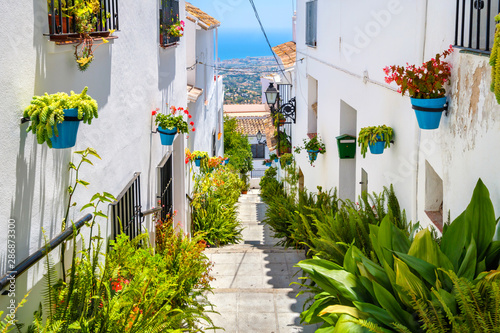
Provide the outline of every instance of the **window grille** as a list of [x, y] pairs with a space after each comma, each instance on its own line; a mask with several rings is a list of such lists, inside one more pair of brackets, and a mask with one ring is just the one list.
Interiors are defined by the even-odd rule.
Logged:
[[160, 30], [160, 45], [164, 47], [177, 43], [180, 39], [180, 37], [169, 36], [167, 33], [168, 28], [173, 24], [180, 20], [179, 15], [179, 0], [160, 0], [159, 24]]
[[500, 10], [500, 1], [486, 0], [456, 0], [456, 15], [455, 38], [455, 46], [483, 53], [490, 53], [493, 43], [495, 28], [495, 22], [494, 17]]

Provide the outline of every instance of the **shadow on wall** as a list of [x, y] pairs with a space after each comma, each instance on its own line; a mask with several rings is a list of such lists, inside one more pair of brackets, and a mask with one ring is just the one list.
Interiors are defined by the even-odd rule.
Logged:
[[162, 101], [161, 112], [169, 112], [169, 110], [165, 110], [166, 105], [168, 102], [169, 106], [172, 106], [171, 101], [172, 102], [174, 90], [174, 84], [176, 73], [176, 56], [175, 58], [176, 47], [170, 47], [166, 48], [159, 48], [158, 57], [158, 88], [162, 94]]
[[[111, 45], [113, 41], [105, 45], [99, 46], [94, 53], [94, 59], [86, 71], [84, 72], [79, 71], [74, 55], [75, 50], [74, 45], [57, 45], [53, 42], [49, 42], [47, 37], [42, 35], [48, 32], [48, 12], [46, 2], [44, 1], [33, 0], [34, 21], [33, 34], [33, 45], [36, 51], [35, 80], [34, 95], [40, 95], [46, 93], [65, 92], [69, 94], [72, 89], [77, 93], [82, 91], [85, 86], [89, 86], [89, 93], [98, 103], [100, 108], [106, 105], [110, 94], [111, 70]], [[100, 43], [96, 40], [94, 48]]]

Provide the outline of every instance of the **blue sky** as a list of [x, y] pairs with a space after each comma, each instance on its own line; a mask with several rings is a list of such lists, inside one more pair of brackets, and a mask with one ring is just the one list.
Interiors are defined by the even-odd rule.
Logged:
[[[260, 29], [249, 0], [189, 0], [190, 3], [199, 8], [220, 21], [221, 21], [220, 31]], [[295, 4], [295, 0], [254, 0], [256, 6], [266, 31], [277, 30], [287, 30], [291, 31], [292, 27], [291, 21]]]

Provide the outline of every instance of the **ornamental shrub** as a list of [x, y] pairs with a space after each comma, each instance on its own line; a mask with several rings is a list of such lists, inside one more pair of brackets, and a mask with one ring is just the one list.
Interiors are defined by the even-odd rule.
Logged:
[[228, 168], [218, 168], [210, 172], [200, 173], [195, 176], [195, 183], [192, 197], [193, 217], [193, 227], [195, 234], [201, 236], [210, 246], [219, 246], [237, 242], [241, 240], [241, 225], [237, 218], [236, 204], [240, 195], [240, 191], [244, 184], [237, 174]]

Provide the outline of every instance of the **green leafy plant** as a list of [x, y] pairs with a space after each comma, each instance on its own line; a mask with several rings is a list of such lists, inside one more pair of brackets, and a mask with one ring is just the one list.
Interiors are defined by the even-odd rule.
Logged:
[[195, 178], [195, 183], [192, 196], [193, 200], [191, 204], [193, 208], [193, 229], [195, 234], [201, 236], [210, 246], [218, 246], [232, 243], [236, 243], [241, 240], [241, 225], [237, 218], [236, 204], [244, 184], [239, 175], [227, 168], [218, 168], [210, 172], [198, 174]]
[[277, 154], [273, 154], [275, 153], [271, 154], [270, 153], [269, 160], [273, 161], [277, 159], [278, 159], [278, 158]]
[[419, 68], [414, 65], [400, 66], [388, 66], [384, 68], [385, 78], [386, 83], [390, 83], [395, 82], [399, 87], [398, 92], [404, 95], [407, 90], [411, 98], [426, 99], [444, 97], [446, 92], [444, 87], [449, 81], [451, 74], [451, 65], [443, 60], [453, 52], [453, 47], [451, 44], [449, 49], [440, 54], [436, 54], [435, 58], [423, 63]]
[[277, 139], [278, 143], [277, 150], [277, 154], [280, 155], [287, 153], [289, 153], [291, 150], [290, 136], [288, 136], [285, 132], [281, 131], [277, 131], [276, 134]]
[[393, 137], [393, 129], [385, 125], [380, 125], [382, 126], [377, 126], [365, 127], [360, 130], [358, 137], [358, 144], [361, 148], [361, 153], [364, 159], [369, 145], [373, 145], [378, 141], [385, 141], [385, 148], [389, 148]]
[[280, 163], [282, 168], [285, 168], [286, 166], [291, 164], [294, 160], [294, 158], [292, 154], [290, 153], [285, 153], [287, 154], [283, 154], [280, 158]]
[[156, 125], [165, 129], [170, 129], [177, 128], [177, 133], [189, 134], [189, 128], [191, 125], [191, 131], [195, 132], [194, 122], [192, 121], [189, 122], [183, 119], [185, 115], [190, 119], [192, 118], [188, 110], [181, 107], [176, 108], [174, 105], [170, 107], [171, 112], [168, 114], [157, 113], [156, 111], [153, 111], [153, 116], [156, 116], [155, 121]]
[[425, 330], [440, 332], [461, 332], [486, 331], [498, 323], [496, 306], [491, 307], [487, 302], [496, 302], [500, 297], [489, 298], [488, 293], [480, 295], [488, 288], [495, 291], [499, 285], [488, 285], [496, 275], [500, 258], [500, 243], [494, 234], [500, 226], [497, 222], [487, 188], [479, 179], [468, 208], [444, 230], [440, 244], [432, 238], [431, 232], [426, 229], [420, 231], [413, 237], [397, 227], [397, 219], [390, 210], [379, 225], [370, 225], [370, 238], [376, 260], [369, 259], [356, 245], [350, 246], [341, 265], [318, 258], [303, 261], [298, 264], [315, 284], [309, 288], [316, 294], [314, 304], [302, 314], [303, 321], [323, 323], [323, 328], [332, 327], [338, 330], [345, 326], [364, 327], [377, 332], [418, 332]]
[[229, 165], [230, 165], [241, 173], [247, 173], [253, 169], [253, 157], [248, 137], [242, 134], [237, 131], [237, 122], [236, 118], [224, 117], [224, 150], [230, 157]]
[[30, 119], [31, 123], [26, 132], [31, 132], [36, 135], [39, 144], [46, 142], [49, 147], [53, 147], [51, 139], [54, 135], [58, 136], [57, 124], [64, 122], [64, 109], [78, 108], [78, 117], [85, 123], [91, 124], [93, 118], [98, 118], [98, 106], [96, 101], [87, 95], [88, 87], [85, 87], [81, 94], [75, 94], [72, 90], [70, 96], [61, 92], [50, 95], [46, 93], [42, 96], [34, 96], [29, 106], [23, 111], [23, 117]]
[[284, 123], [286, 119], [284, 115], [282, 113], [278, 112], [277, 112], [273, 115], [274, 125], [277, 128]]
[[273, 160], [271, 159], [264, 159], [262, 163], [262, 165], [267, 165], [271, 163], [272, 163]]
[[312, 151], [316, 151], [321, 154], [327, 153], [326, 152], [326, 147], [325, 145], [320, 138], [317, 135], [312, 138], [308, 140], [309, 139], [303, 139], [303, 146], [296, 146], [295, 149], [295, 153], [300, 154], [301, 150]]
[[491, 85], [490, 87], [491, 91], [495, 93], [496, 100], [500, 105], [500, 61], [498, 61], [499, 57], [500, 41], [500, 14], [495, 16], [495, 21], [497, 22], [496, 27], [494, 38], [494, 42], [492, 50], [490, 56], [490, 65], [492, 66], [491, 71]]

